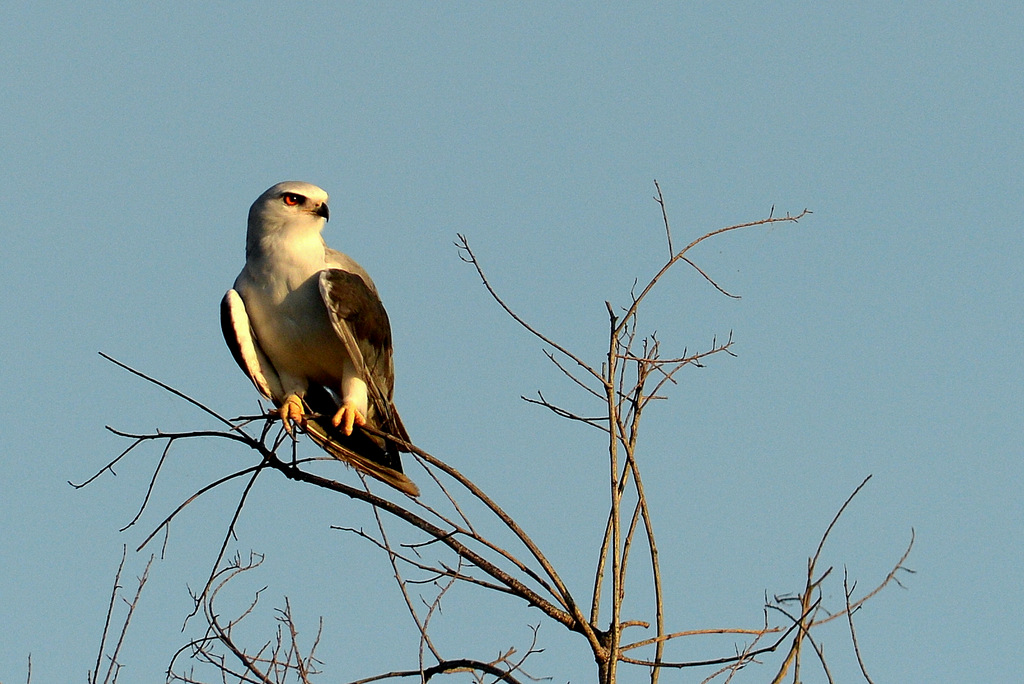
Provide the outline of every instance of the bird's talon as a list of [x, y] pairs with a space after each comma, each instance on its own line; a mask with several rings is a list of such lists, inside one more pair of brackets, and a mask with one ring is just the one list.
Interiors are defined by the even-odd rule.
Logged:
[[296, 395], [291, 395], [286, 398], [284, 404], [276, 411], [280, 418], [287, 433], [294, 438], [295, 436], [294, 428], [295, 424], [304, 429], [307, 421], [302, 405], [301, 401]]
[[345, 403], [332, 418], [332, 423], [335, 427], [339, 427], [346, 436], [351, 436], [354, 426], [362, 426], [366, 424], [365, 416], [352, 403]]

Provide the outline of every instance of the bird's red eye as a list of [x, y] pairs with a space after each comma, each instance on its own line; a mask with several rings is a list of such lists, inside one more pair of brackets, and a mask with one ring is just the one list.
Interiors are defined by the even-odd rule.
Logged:
[[304, 198], [300, 195], [292, 193], [287, 193], [282, 196], [282, 198], [285, 204], [289, 206], [296, 206], [302, 204]]

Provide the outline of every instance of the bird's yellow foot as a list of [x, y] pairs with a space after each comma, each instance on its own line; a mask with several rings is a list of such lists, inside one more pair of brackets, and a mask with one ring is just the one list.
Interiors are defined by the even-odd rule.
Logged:
[[293, 424], [297, 424], [304, 429], [306, 425], [306, 419], [301, 400], [296, 395], [290, 394], [282, 405], [277, 411], [288, 434], [294, 437], [294, 429]]
[[365, 417], [356, 407], [355, 402], [345, 402], [332, 419], [332, 424], [336, 427], [340, 427], [346, 436], [350, 436], [355, 425], [363, 426], [366, 422]]

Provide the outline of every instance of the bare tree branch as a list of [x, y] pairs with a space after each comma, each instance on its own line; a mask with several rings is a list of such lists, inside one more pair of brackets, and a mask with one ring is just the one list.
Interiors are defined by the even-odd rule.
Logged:
[[724, 233], [746, 228], [781, 222], [797, 222], [804, 217], [812, 213], [805, 208], [801, 213], [795, 216], [773, 217], [730, 226], [709, 232], [694, 240], [679, 252], [674, 255], [652, 278], [641, 292], [634, 298], [633, 303], [622, 318], [623, 323], [634, 317], [638, 308], [642, 302], [674, 264], [683, 259], [690, 250], [703, 242]]
[[[561, 418], [597, 428], [607, 435], [607, 504], [604, 530], [598, 547], [589, 614], [585, 614], [555, 566], [521, 525], [469, 478], [443, 460], [398, 437], [365, 427], [363, 432], [392, 441], [410, 455], [434, 485], [436, 497], [393, 499], [373, 493], [364, 479], [360, 488], [322, 475], [325, 457], [299, 459], [296, 441], [279, 428], [273, 410], [229, 420], [197, 400], [104, 354], [112, 363], [182, 399], [218, 421], [220, 429], [142, 434], [110, 430], [133, 442], [78, 488], [121, 465], [140, 444], [153, 441], [163, 446], [138, 511], [125, 528], [135, 525], [149, 506], [154, 489], [177, 441], [193, 438], [223, 438], [252, 450], [258, 462], [218, 478], [194, 492], [159, 523], [139, 548], [148, 544], [196, 499], [238, 478], [247, 479], [203, 590], [192, 596], [208, 625], [207, 632], [178, 651], [172, 659], [169, 681], [200, 682], [193, 670], [178, 672], [174, 666], [181, 656], [219, 673], [222, 682], [309, 682], [320, 664], [313, 654], [320, 641], [323, 621], [309, 654], [303, 655], [288, 598], [277, 612], [277, 635], [250, 650], [236, 639], [235, 627], [255, 610], [261, 592], [238, 617], [226, 622], [213, 608], [218, 595], [231, 580], [259, 563], [226, 558], [236, 527], [256, 479], [265, 470], [277, 471], [290, 481], [347, 497], [372, 507], [377, 531], [331, 526], [369, 541], [372, 549], [385, 552], [419, 640], [416, 669], [393, 671], [354, 681], [350, 684], [414, 677], [424, 683], [439, 674], [469, 673], [476, 682], [533, 680], [523, 668], [527, 658], [537, 652], [537, 625], [529, 649], [503, 648], [495, 660], [447, 657], [448, 647], [431, 636], [431, 622], [461, 583], [520, 599], [555, 623], [585, 638], [597, 665], [600, 684], [614, 684], [620, 664], [649, 668], [650, 684], [657, 684], [661, 671], [703, 667], [716, 669], [703, 681], [724, 677], [728, 683], [739, 670], [775, 652], [781, 660], [774, 681], [779, 682], [789, 674], [799, 680], [803, 651], [810, 647], [830, 683], [832, 677], [817, 628], [845, 614], [862, 674], [869, 684], [853, 625], [852, 613], [892, 581], [897, 584], [914, 541], [876, 589], [855, 600], [848, 579], [844, 578], [845, 606], [834, 614], [822, 607], [823, 584], [830, 581], [832, 567], [818, 571], [825, 542], [853, 499], [871, 478], [865, 478], [834, 515], [808, 562], [802, 590], [765, 600], [762, 628], [701, 628], [670, 632], [666, 628], [663, 579], [651, 510], [641, 471], [640, 432], [646, 407], [670, 384], [679, 384], [684, 366], [702, 367], [706, 357], [720, 353], [732, 355], [733, 333], [722, 343], [715, 337], [706, 351], [664, 357], [658, 332], [643, 333], [638, 322], [642, 308], [673, 266], [684, 262], [726, 297], [736, 298], [690, 257], [692, 249], [711, 238], [743, 228], [798, 221], [811, 212], [775, 217], [773, 206], [768, 218], [709, 231], [675, 251], [664, 194], [654, 181], [669, 253], [667, 260], [638, 291], [639, 279], [633, 282], [627, 307], [607, 303], [607, 350], [593, 363], [526, 321], [496, 292], [464, 234], [455, 241], [461, 259], [473, 266], [490, 296], [521, 328], [544, 345], [543, 353], [589, 402], [597, 399], [601, 406], [580, 412], [548, 400], [543, 391], [525, 401], [545, 408]], [[742, 641], [729, 652], [691, 660], [666, 657], [666, 649], [684, 639], [713, 634], [734, 635]], [[645, 601], [626, 601], [636, 586], [635, 565], [648, 557], [652, 593]], [[652, 637], [625, 640], [625, 630], [653, 627]], [[118, 642], [108, 673], [115, 684]], [[105, 645], [111, 618], [109, 612], [102, 641]]]
[[853, 615], [854, 611], [851, 607], [850, 599], [853, 591], [850, 587], [848, 573], [844, 567], [844, 590], [846, 610], [845, 611], [848, 621], [849, 628], [856, 658], [861, 671], [868, 684], [874, 684], [867, 672], [859, 647], [854, 626]]
[[656, 190], [655, 200], [660, 206], [667, 239], [668, 250], [670, 260], [675, 253], [673, 246], [671, 232], [666, 205], [660, 186], [657, 180], [653, 180]]
[[455, 244], [460, 251], [461, 258], [475, 268], [485, 287], [495, 301], [523, 328], [548, 345], [575, 362], [578, 366], [592, 375], [597, 381], [602, 381], [601, 375], [569, 350], [549, 338], [528, 323], [512, 310], [495, 291], [484, 273], [475, 255], [469, 246], [467, 238], [462, 234], [457, 234], [458, 239]]
[[[117, 640], [109, 654], [105, 653], [108, 646], [112, 617], [117, 599], [122, 588], [120, 582], [127, 554], [127, 548], [123, 546], [121, 559], [116, 573], [105, 619], [96, 661], [95, 670], [89, 671], [87, 677], [88, 684], [98, 684], [104, 657], [107, 661], [107, 669], [102, 680], [103, 684], [113, 684], [117, 681], [117, 677], [121, 667], [119, 656], [132, 618], [138, 605], [141, 593], [148, 579], [148, 573], [155, 557], [151, 556], [144, 569], [143, 573], [138, 579], [137, 587], [134, 597], [130, 601], [123, 599], [126, 606], [126, 612], [121, 624]], [[29, 679], [31, 676], [31, 660], [29, 666]]]

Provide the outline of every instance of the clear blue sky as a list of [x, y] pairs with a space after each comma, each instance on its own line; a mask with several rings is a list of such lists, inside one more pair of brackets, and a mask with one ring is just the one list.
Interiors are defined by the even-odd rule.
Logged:
[[[246, 210], [257, 194], [281, 179], [307, 179], [332, 194], [327, 242], [357, 257], [375, 276], [395, 327], [398, 405], [415, 441], [492, 489], [582, 590], [590, 577], [602, 483], [600, 440], [517, 398], [537, 391], [585, 407], [531, 339], [497, 309], [451, 245], [456, 232], [466, 233], [497, 287], [535, 325], [599, 363], [607, 300], [625, 304], [633, 278], [649, 276], [665, 253], [652, 179], [664, 189], [677, 243], [724, 225], [810, 208], [815, 214], [798, 225], [728, 236], [694, 255], [739, 301], [721, 298], [693, 271], [674, 274], [645, 321], [671, 349], [698, 348], [734, 330], [736, 358], [718, 357], [690, 373], [649, 416], [643, 445], [666, 577], [670, 628], [757, 625], [763, 595], [796, 590], [818, 537], [837, 507], [866, 474], [875, 475], [837, 530], [824, 559], [866, 586], [881, 579], [916, 529], [908, 589], [890, 588], [858, 614], [861, 647], [876, 682], [1021, 681], [1024, 620], [1022, 369], [1024, 220], [1024, 8], [1018, 3], [848, 3], [642, 4], [598, 9], [571, 4], [127, 3], [8, 3], [0, 29], [0, 224], [5, 244], [0, 305], [1, 476], [0, 681], [21, 681], [31, 652], [34, 682], [81, 681], [93, 665], [108, 593], [123, 543], [133, 548], [178, 501], [206, 482], [244, 464], [244, 454], [213, 443], [176, 449], [140, 525], [119, 534], [136, 510], [159, 452], [151, 447], [83, 492], [70, 489], [125, 446], [102, 426], [142, 431], [208, 427], [205, 417], [100, 359], [104, 350], [234, 416], [254, 409], [256, 395], [223, 347], [217, 304], [242, 264]], [[362, 509], [270, 476], [259, 483], [240, 523], [238, 549], [266, 552], [267, 564], [239, 594], [266, 585], [265, 613], [288, 594], [307, 632], [325, 615], [325, 681], [342, 681], [416, 664], [416, 643], [382, 558], [329, 525], [372, 525]], [[201, 586], [237, 496], [237, 487], [195, 504], [173, 527], [125, 646], [123, 682], [160, 682], [190, 604], [185, 586]], [[508, 646], [525, 647], [538, 614], [513, 604], [492, 621], [472, 590], [452, 594], [439, 628], [448, 653], [487, 659]], [[586, 648], [544, 626], [530, 672], [563, 681], [593, 680]], [[839, 628], [825, 635], [839, 681], [856, 679], [847, 639]], [[141, 572], [147, 553], [128, 555], [128, 577]], [[746, 672], [744, 681], [764, 681], [763, 669]], [[693, 671], [671, 681], [701, 681]]]

